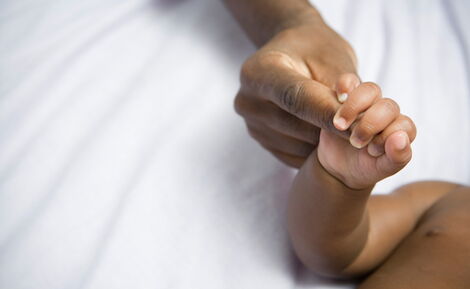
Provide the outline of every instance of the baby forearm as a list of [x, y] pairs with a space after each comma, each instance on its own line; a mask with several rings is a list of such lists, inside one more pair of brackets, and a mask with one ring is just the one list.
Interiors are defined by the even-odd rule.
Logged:
[[366, 206], [372, 187], [364, 190], [354, 190], [347, 187], [324, 169], [318, 160], [316, 153], [313, 153], [306, 162], [298, 174], [291, 189], [288, 210], [288, 223], [290, 236], [295, 250], [306, 266], [318, 273], [338, 277], [343, 275], [343, 270], [353, 262], [365, 245], [367, 240], [369, 223]]

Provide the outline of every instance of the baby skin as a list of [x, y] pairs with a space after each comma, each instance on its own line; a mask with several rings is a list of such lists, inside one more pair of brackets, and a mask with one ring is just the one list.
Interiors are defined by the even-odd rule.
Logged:
[[370, 195], [375, 183], [401, 170], [409, 161], [412, 155], [410, 143], [415, 139], [416, 129], [411, 119], [401, 114], [398, 106], [394, 101], [381, 97], [380, 89], [373, 83], [352, 84], [351, 76], [344, 75], [336, 86], [348, 94], [347, 99], [340, 105], [333, 122], [337, 130], [350, 133], [349, 141], [325, 130], [321, 131], [319, 146], [301, 167], [291, 188], [288, 207], [288, 229], [295, 252], [306, 267], [321, 275], [337, 278], [365, 277], [358, 289], [409, 289], [413, 288], [440, 289], [470, 289], [470, 188], [457, 184], [436, 181], [418, 182], [405, 185], [386, 195]]

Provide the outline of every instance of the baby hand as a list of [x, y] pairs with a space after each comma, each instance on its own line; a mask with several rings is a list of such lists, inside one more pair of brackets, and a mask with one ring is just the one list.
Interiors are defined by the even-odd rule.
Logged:
[[344, 75], [338, 84], [338, 91], [349, 91], [347, 98], [338, 110], [333, 121], [336, 128], [342, 131], [351, 129], [350, 144], [345, 140], [325, 130], [321, 130], [320, 141], [317, 152], [319, 161], [326, 170], [349, 187], [355, 189], [362, 189], [373, 185], [380, 180], [394, 174], [400, 170], [408, 163], [412, 156], [410, 144], [416, 136], [416, 127], [410, 118], [401, 114], [399, 107], [393, 100], [381, 97], [380, 87], [372, 83], [363, 83], [355, 88], [344, 89], [347, 85], [348, 75]]

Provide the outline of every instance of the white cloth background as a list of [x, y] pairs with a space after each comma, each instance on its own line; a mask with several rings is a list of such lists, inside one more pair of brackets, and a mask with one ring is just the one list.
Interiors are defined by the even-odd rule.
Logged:
[[[353, 284], [329, 282], [305, 271], [291, 252], [285, 228], [285, 199], [294, 172], [278, 162], [249, 138], [242, 121], [232, 110], [232, 101], [237, 89], [239, 66], [254, 49], [219, 1], [149, 0], [125, 1], [5, 0], [0, 2], [0, 288], [17, 289], [108, 288], [352, 288]], [[351, 41], [358, 54], [361, 78], [378, 82], [386, 95], [397, 100], [405, 112], [414, 118], [419, 131], [414, 147], [414, 160], [405, 170], [378, 185], [375, 191], [386, 192], [398, 184], [425, 178], [436, 178], [470, 183], [469, 127], [470, 61], [469, 3], [464, 1], [372, 1], [324, 1], [314, 1], [329, 23]]]

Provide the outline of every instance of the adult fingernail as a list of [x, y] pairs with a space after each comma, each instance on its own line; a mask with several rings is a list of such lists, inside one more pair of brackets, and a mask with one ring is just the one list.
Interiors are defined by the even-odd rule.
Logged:
[[335, 116], [334, 120], [333, 121], [336, 128], [340, 130], [346, 130], [347, 128], [347, 123], [345, 119], [344, 118]]
[[338, 100], [340, 103], [344, 103], [347, 99], [348, 98], [348, 94], [346, 93], [342, 93], [338, 95]]
[[367, 148], [369, 155], [374, 156], [372, 157], [377, 157], [383, 154], [384, 153], [383, 146], [371, 143], [370, 143]]

